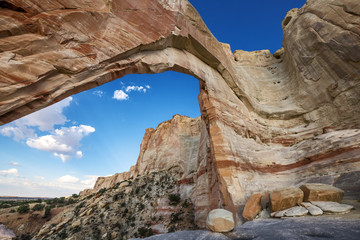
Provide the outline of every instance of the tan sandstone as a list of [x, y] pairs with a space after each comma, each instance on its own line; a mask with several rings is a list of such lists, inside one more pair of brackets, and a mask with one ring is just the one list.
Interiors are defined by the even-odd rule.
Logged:
[[311, 201], [324, 201], [341, 202], [342, 199], [344, 195], [344, 191], [338, 188], [325, 184], [313, 183], [311, 184], [306, 184], [301, 186], [300, 188], [304, 193], [304, 201], [308, 202]]
[[271, 203], [271, 207], [273, 212], [285, 210], [300, 204], [303, 200], [304, 194], [301, 189], [293, 187], [289, 188], [272, 191], [270, 195]]
[[246, 219], [250, 221], [254, 219], [259, 212], [260, 212], [262, 208], [260, 203], [262, 196], [262, 194], [261, 193], [257, 193], [252, 195], [251, 195], [249, 199], [247, 200], [242, 216]]
[[233, 214], [230, 212], [226, 210], [222, 209], [215, 209], [211, 211], [210, 212], [207, 218], [206, 225], [209, 230], [216, 232], [228, 232], [234, 229], [235, 223], [234, 224]]

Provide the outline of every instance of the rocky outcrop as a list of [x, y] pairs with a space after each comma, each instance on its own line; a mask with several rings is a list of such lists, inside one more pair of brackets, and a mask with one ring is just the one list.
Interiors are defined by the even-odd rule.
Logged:
[[113, 187], [117, 184], [126, 180], [135, 178], [139, 176], [151, 174], [153, 172], [166, 171], [179, 178], [179, 184], [194, 184], [195, 172], [199, 150], [201, 126], [201, 118], [190, 118], [186, 116], [174, 115], [172, 119], [162, 123], [155, 129], [150, 128], [146, 130], [140, 148], [140, 153], [136, 165], [132, 166], [128, 172], [118, 173], [114, 175], [106, 177], [99, 177], [96, 182], [93, 189], [86, 189], [79, 194], [85, 196], [97, 192], [103, 188], [107, 189]]
[[7, 229], [5, 225], [0, 224], [0, 240], [11, 240], [16, 238], [15, 234], [11, 230]]
[[[268, 50], [251, 52], [239, 51], [231, 52], [229, 46], [218, 42], [209, 31], [199, 15], [187, 0], [155, 0], [141, 1], [121, 0], [69, 1], [7, 0], [0, 3], [0, 124], [4, 124], [75, 94], [132, 73], [156, 73], [172, 70], [192, 75], [199, 79], [200, 87], [199, 104], [202, 111], [198, 155], [194, 169], [192, 198], [195, 206], [197, 224], [204, 226], [207, 213], [212, 209], [221, 207], [237, 213], [252, 193], [311, 182], [338, 184], [354, 198], [360, 196], [360, 191], [356, 182], [345, 179], [356, 179], [360, 171], [360, 56], [359, 3], [354, 0], [310, 0], [301, 9], [290, 11], [282, 23], [284, 35], [283, 48], [273, 55]], [[186, 163], [179, 166], [185, 174], [189, 172]], [[136, 171], [150, 172], [145, 165]], [[165, 163], [157, 160], [154, 166], [161, 166]]]
[[194, 182], [194, 178], [199, 150], [201, 127], [201, 118], [199, 117], [193, 119], [185, 116], [175, 115], [171, 120], [161, 123], [155, 130], [150, 128], [146, 130], [144, 137], [140, 146], [140, 152], [134, 172], [134, 175], [144, 175], [156, 171], [168, 171], [178, 175], [184, 182]]

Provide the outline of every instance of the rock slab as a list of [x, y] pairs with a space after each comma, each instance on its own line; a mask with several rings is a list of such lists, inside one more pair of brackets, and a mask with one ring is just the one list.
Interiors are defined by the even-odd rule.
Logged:
[[284, 210], [295, 206], [300, 204], [303, 200], [303, 198], [304, 194], [302, 190], [298, 188], [287, 188], [283, 189], [277, 190], [271, 192], [270, 196], [272, 211], [274, 212]]
[[246, 204], [244, 208], [244, 210], [242, 216], [246, 219], [250, 221], [254, 219], [261, 210], [262, 208], [260, 202], [262, 198], [262, 194], [261, 193], [257, 193], [252, 195], [251, 195]]
[[208, 229], [214, 232], [228, 232], [234, 229], [235, 223], [234, 224], [233, 214], [229, 211], [222, 209], [215, 209], [211, 211], [210, 212], [207, 218], [206, 225]]
[[323, 211], [318, 207], [308, 202], [304, 202], [300, 204], [307, 209], [312, 216], [322, 215], [323, 213]]
[[301, 186], [300, 188], [304, 193], [304, 200], [305, 202], [314, 201], [324, 201], [341, 202], [341, 199], [342, 201], [344, 195], [344, 191], [336, 187], [327, 184], [313, 183], [309, 183], [311, 184], [306, 184]]
[[354, 208], [352, 205], [345, 204], [341, 204], [336, 202], [320, 201], [312, 201], [311, 203], [317, 206], [323, 210], [324, 212], [337, 213], [345, 213], [349, 211]]
[[306, 215], [308, 212], [309, 211], [305, 208], [301, 206], [295, 206], [297, 207], [293, 207], [287, 210], [286, 209], [285, 216], [290, 217], [297, 217]]

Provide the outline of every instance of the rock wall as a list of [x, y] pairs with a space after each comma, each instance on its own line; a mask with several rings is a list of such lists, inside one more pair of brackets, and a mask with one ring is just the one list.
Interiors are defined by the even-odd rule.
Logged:
[[[290, 11], [282, 23], [284, 33], [283, 48], [272, 56], [268, 50], [252, 52], [236, 51], [232, 54], [229, 46], [216, 40], [191, 4], [185, 0], [154, 0], [142, 1], [120, 0], [72, 1], [7, 0], [0, 3], [0, 123], [4, 124], [61, 100], [71, 95], [100, 85], [130, 73], [156, 73], [172, 70], [192, 75], [199, 79], [200, 87], [199, 102], [202, 116], [201, 135], [195, 177], [194, 197], [197, 221], [201, 223], [209, 209], [221, 207], [237, 213], [251, 193], [291, 185], [315, 181], [342, 185], [351, 190], [351, 197], [359, 197], [360, 189], [356, 184], [360, 169], [360, 23], [360, 3], [355, 0], [310, 0], [300, 9]], [[145, 165], [137, 171], [148, 171]]]

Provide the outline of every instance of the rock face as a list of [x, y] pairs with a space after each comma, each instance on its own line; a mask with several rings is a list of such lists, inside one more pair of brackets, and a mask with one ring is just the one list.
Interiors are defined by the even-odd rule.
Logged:
[[293, 207], [300, 204], [303, 200], [304, 194], [302, 190], [298, 188], [289, 188], [272, 191], [270, 195], [271, 203], [271, 207], [273, 212], [280, 211]]
[[324, 201], [341, 202], [342, 199], [344, 195], [344, 191], [338, 188], [325, 184], [318, 184], [315, 183], [311, 184], [306, 184], [301, 186], [300, 188], [304, 193], [304, 201], [308, 202], [309, 201]]
[[170, 172], [178, 177], [180, 183], [193, 185], [195, 176], [194, 171], [196, 167], [200, 141], [201, 121], [200, 117], [192, 119], [186, 116], [174, 115], [172, 119], [162, 123], [155, 129], [150, 128], [146, 130], [144, 137], [140, 146], [140, 152], [136, 166], [132, 166], [128, 172], [118, 173], [112, 176], [106, 177], [99, 177], [96, 182], [93, 189], [85, 190], [80, 193], [80, 195], [87, 195], [98, 192], [101, 188], [110, 188], [115, 186], [116, 184], [132, 178], [135, 178], [139, 175], [147, 175], [153, 172], [166, 171]]
[[[172, 70], [192, 75], [199, 79], [200, 87], [199, 103], [201, 110], [200, 138], [196, 165], [179, 164], [180, 168], [186, 174], [189, 166], [193, 167], [195, 217], [198, 224], [204, 227], [207, 214], [211, 209], [222, 207], [236, 213], [252, 193], [311, 182], [338, 183], [355, 198], [360, 198], [360, 190], [356, 181], [345, 180], [358, 175], [360, 170], [360, 28], [360, 10], [358, 0], [310, 0], [300, 9], [290, 11], [282, 23], [284, 35], [283, 48], [272, 56], [268, 50], [251, 52], [239, 51], [231, 52], [229, 46], [218, 42], [210, 32], [195, 9], [185, 0], [153, 0], [143, 1], [121, 0], [106, 1], [102, 0], [87, 1], [79, 0], [44, 1], [32, 0], [6, 0], [0, 3], [0, 124], [4, 124], [75, 94], [132, 73], [156, 73]], [[151, 171], [145, 165], [134, 171], [143, 172]], [[163, 166], [164, 162], [156, 160], [153, 166]], [[142, 154], [144, 158], [152, 159], [151, 155]]]
[[234, 224], [233, 214], [230, 212], [226, 210], [222, 209], [215, 209], [211, 211], [210, 212], [207, 218], [206, 225], [208, 229], [214, 232], [228, 232], [234, 229], [235, 223]]

